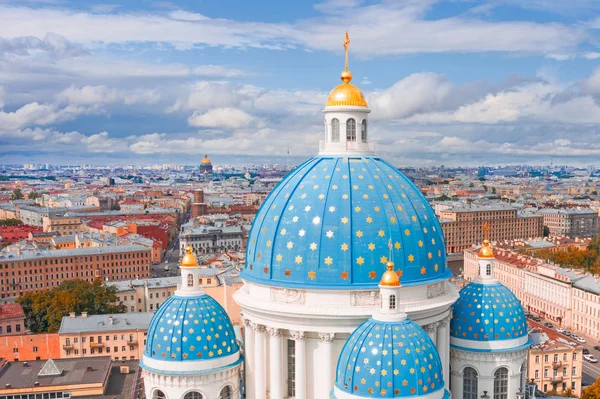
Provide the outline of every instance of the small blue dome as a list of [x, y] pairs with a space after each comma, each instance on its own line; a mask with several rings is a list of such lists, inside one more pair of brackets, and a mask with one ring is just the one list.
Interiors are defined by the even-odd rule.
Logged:
[[423, 284], [446, 279], [451, 275], [446, 266], [445, 245], [441, 228], [433, 211], [424, 196], [399, 170], [378, 157], [358, 156], [354, 157], [321, 156], [310, 159], [290, 173], [271, 193], [258, 212], [248, 239], [246, 267], [240, 276], [247, 280], [268, 285], [330, 289], [377, 288], [387, 260], [391, 256], [402, 274], [402, 284], [406, 286]]
[[145, 356], [157, 360], [178, 362], [185, 361], [209, 360], [234, 354], [239, 350], [232, 324], [225, 310], [210, 296], [205, 294], [193, 297], [172, 296], [157, 310], [152, 319], [148, 330], [145, 351]]
[[351, 335], [342, 349], [337, 365], [335, 386], [341, 391], [361, 397], [388, 398], [416, 397], [429, 394], [444, 388], [442, 364], [435, 345], [422, 328], [409, 319], [398, 322], [382, 322], [371, 318], [358, 327]]
[[486, 284], [471, 282], [460, 291], [460, 296], [453, 308], [453, 318], [450, 325], [451, 337], [474, 341], [492, 341], [509, 340], [528, 336], [526, 317], [522, 305], [515, 295], [506, 287], [500, 283]]

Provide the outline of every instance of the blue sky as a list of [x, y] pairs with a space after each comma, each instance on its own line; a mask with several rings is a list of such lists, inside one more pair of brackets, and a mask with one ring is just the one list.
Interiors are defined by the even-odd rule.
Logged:
[[371, 136], [379, 153], [399, 165], [457, 165], [558, 163], [580, 165], [598, 164], [600, 153], [600, 1], [590, 0], [528, 0], [450, 1], [416, 0], [388, 1], [332, 0], [322, 2], [244, 1], [152, 1], [102, 2], [55, 0], [0, 1], [0, 163], [83, 163], [112, 164], [197, 163], [206, 152], [217, 162], [282, 162], [288, 144], [295, 163], [316, 153], [322, 130], [322, 108], [328, 92], [338, 83], [343, 64], [343, 33], [350, 30], [350, 67], [356, 84], [365, 92], [371, 109]]

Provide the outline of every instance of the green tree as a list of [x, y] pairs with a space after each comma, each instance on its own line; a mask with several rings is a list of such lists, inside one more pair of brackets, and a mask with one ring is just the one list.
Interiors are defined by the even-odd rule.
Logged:
[[12, 194], [11, 195], [11, 200], [18, 200], [23, 199], [23, 194], [21, 189], [17, 188], [18, 189], [14, 189]]
[[472, 181], [469, 185], [470, 188], [473, 188], [474, 187], [474, 183]]
[[8, 219], [0, 220], [0, 226], [14, 226], [23, 224], [21, 220], [12, 218], [10, 219]]
[[492, 187], [492, 194], [496, 194], [496, 188], [494, 187]]
[[550, 231], [549, 227], [544, 225], [543, 228], [543, 237], [549, 237], [550, 235]]
[[482, 185], [482, 187], [487, 193], [488, 189], [487, 185]]
[[598, 378], [594, 383], [586, 388], [582, 391], [581, 399], [600, 399], [600, 378]]
[[33, 191], [28, 194], [28, 199], [36, 199], [42, 196], [35, 191]]
[[50, 290], [27, 293], [20, 297], [17, 301], [23, 307], [26, 318], [26, 326], [34, 333], [55, 332], [59, 330], [62, 318], [71, 312], [80, 313], [84, 311], [91, 315], [98, 314], [122, 313], [126, 311], [126, 307], [121, 303], [117, 304], [116, 287], [104, 285], [99, 278], [92, 283], [82, 280], [67, 280]]

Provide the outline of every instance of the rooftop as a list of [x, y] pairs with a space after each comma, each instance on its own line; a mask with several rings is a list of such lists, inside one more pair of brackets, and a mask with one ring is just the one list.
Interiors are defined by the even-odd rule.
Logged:
[[149, 248], [139, 245], [123, 245], [119, 246], [111, 246], [97, 247], [81, 248], [67, 249], [49, 250], [41, 249], [24, 251], [19, 254], [17, 251], [6, 252], [0, 252], [0, 261], [29, 260], [43, 258], [51, 258], [75, 256], [98, 255], [128, 252], [149, 251]]
[[14, 303], [10, 303], [8, 304], [0, 305], [0, 320], [17, 318], [21, 318], [25, 316], [22, 308], [20, 304]]
[[64, 334], [98, 332], [132, 330], [147, 330], [154, 313], [150, 312], [132, 312], [112, 315], [99, 315], [77, 316], [73, 317], [64, 315], [58, 334]]
[[545, 209], [541, 209], [537, 212], [544, 214], [560, 214], [571, 215], [598, 214], [598, 212], [594, 210], [589, 208], [579, 209], [575, 208], [561, 209], [543, 208]]

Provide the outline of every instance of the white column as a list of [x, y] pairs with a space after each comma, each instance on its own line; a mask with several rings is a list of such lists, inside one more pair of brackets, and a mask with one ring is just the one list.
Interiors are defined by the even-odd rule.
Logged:
[[335, 372], [333, 362], [333, 350], [332, 345], [335, 334], [333, 333], [320, 333], [318, 337], [322, 340], [323, 349], [321, 352], [322, 356], [321, 360], [323, 369], [322, 387], [319, 387], [318, 395], [323, 395], [323, 397], [327, 397], [329, 393], [333, 388], [334, 381], [334, 377]]
[[[428, 325], [423, 326], [423, 328], [426, 332], [427, 334], [434, 344], [436, 344], [436, 337], [437, 323], [433, 323]], [[439, 353], [439, 349], [438, 347], [438, 351]]]
[[249, 319], [244, 319], [244, 358], [245, 376], [244, 380], [246, 396], [247, 399], [254, 399], [254, 371], [255, 367], [254, 350], [255, 336], [252, 324]]
[[254, 398], [257, 399], [266, 399], [266, 381], [265, 342], [266, 334], [264, 325], [254, 324], [253, 326], [255, 335], [254, 362], [255, 381]]
[[443, 375], [444, 381], [447, 386], [449, 385], [449, 364], [450, 360], [449, 351], [449, 326], [450, 316], [442, 320], [439, 325], [437, 329], [436, 345], [438, 349], [440, 356], [443, 368]]
[[282, 371], [283, 367], [282, 362], [282, 343], [281, 330], [274, 328], [267, 328], [267, 332], [269, 333], [269, 339], [270, 347], [269, 354], [270, 358], [269, 362], [270, 390], [270, 399], [283, 398], [283, 388]]
[[295, 341], [295, 399], [306, 399], [307, 380], [306, 375], [306, 360], [305, 337], [306, 332], [300, 331], [290, 331], [290, 334]]

